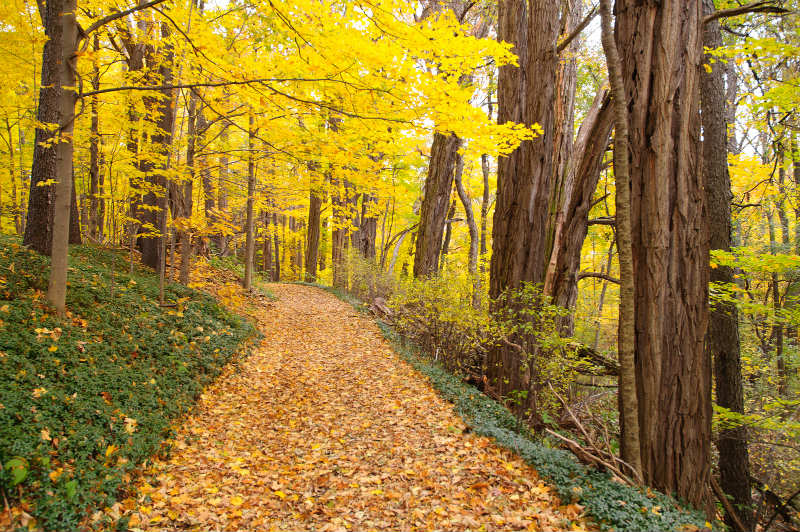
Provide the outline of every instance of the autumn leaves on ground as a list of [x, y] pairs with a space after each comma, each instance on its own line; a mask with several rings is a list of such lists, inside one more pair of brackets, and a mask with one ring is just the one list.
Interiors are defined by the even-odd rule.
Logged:
[[245, 359], [230, 367], [204, 393], [195, 412], [183, 420], [172, 442], [174, 452], [145, 472], [133, 496], [108, 510], [109, 514], [128, 515], [131, 528], [323, 530], [536, 530], [582, 528], [579, 505], [563, 506], [522, 460], [481, 437], [474, 436], [421, 376], [393, 352], [373, 322], [333, 296], [317, 288], [295, 285], [270, 285], [277, 299], [250, 307], [264, 337]]

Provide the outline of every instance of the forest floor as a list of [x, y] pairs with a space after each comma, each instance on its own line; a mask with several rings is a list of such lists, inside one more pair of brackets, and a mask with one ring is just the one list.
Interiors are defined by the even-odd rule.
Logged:
[[130, 529], [143, 529], [406, 530], [583, 530], [580, 505], [562, 506], [551, 488], [539, 480], [536, 472], [518, 457], [469, 431], [447, 402], [440, 398], [424, 377], [395, 354], [373, 321], [319, 288], [296, 285], [268, 285], [277, 299], [250, 307], [264, 338], [247, 357], [232, 365], [203, 393], [195, 411], [183, 419], [172, 441], [172, 453], [146, 470], [132, 495], [111, 510], [128, 516]]

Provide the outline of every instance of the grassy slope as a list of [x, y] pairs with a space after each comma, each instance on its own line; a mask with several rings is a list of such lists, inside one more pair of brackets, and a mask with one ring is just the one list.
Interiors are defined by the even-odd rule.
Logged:
[[72, 315], [62, 321], [53, 316], [45, 302], [49, 260], [21, 247], [17, 241], [3, 236], [0, 240], [0, 463], [5, 466], [0, 476], [0, 487], [10, 500], [33, 515], [43, 529], [73, 529], [93, 509], [111, 504], [131, 469], [157, 451], [173, 420], [191, 407], [204, 385], [210, 381], [254, 331], [252, 325], [220, 308], [212, 298], [174, 283], [167, 286], [165, 298], [178, 306], [164, 309], [157, 304], [158, 282], [154, 274], [138, 267], [130, 276], [125, 255], [90, 246], [72, 249], [67, 306]]

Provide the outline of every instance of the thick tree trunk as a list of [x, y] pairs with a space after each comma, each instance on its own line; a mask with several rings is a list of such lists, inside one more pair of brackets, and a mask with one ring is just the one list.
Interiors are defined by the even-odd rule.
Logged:
[[305, 261], [306, 265], [305, 274], [305, 281], [311, 283], [316, 282], [320, 237], [321, 221], [320, 223], [322, 201], [320, 193], [313, 189], [313, 185], [309, 195], [309, 202], [307, 240]]
[[646, 483], [667, 493], [674, 493], [694, 505], [706, 508], [710, 467], [711, 413], [711, 363], [703, 347], [708, 319], [709, 243], [704, 216], [705, 198], [700, 149], [699, 81], [702, 55], [700, 0], [672, 0], [643, 4], [638, 0], [618, 0], [616, 38], [622, 61], [630, 128], [631, 193], [636, 307], [636, 371], [643, 472]]
[[428, 277], [436, 273], [439, 263], [439, 258], [453, 183], [455, 166], [462, 140], [453, 134], [446, 135], [441, 133], [435, 133], [433, 141], [425, 186], [424, 196], [420, 211], [420, 218], [416, 240], [416, 248], [413, 272], [416, 278]]
[[[39, 183], [54, 180], [62, 184], [67, 195], [64, 200], [71, 206], [70, 219], [65, 225], [68, 229], [69, 243], [80, 243], [79, 216], [73, 183], [72, 167], [60, 174], [64, 163], [62, 149], [72, 149], [71, 137], [67, 142], [57, 142], [59, 132], [40, 127], [36, 131], [28, 205], [23, 244], [45, 255], [51, 255], [53, 238], [56, 191], [56, 184], [39, 186]], [[63, 69], [68, 67], [63, 62], [65, 52], [74, 53], [77, 40], [69, 51], [64, 50], [62, 15], [66, 9], [75, 3], [70, 0], [52, 0], [47, 3], [42, 17], [45, 22], [45, 32], [48, 38], [43, 51], [41, 80], [37, 120], [41, 124], [61, 124], [62, 132], [67, 120], [72, 120], [73, 109], [69, 111], [70, 119], [61, 114], [64, 110], [62, 83]], [[66, 180], [71, 182], [66, 188]]]
[[642, 480], [642, 465], [638, 417], [639, 411], [636, 387], [635, 354], [635, 294], [632, 237], [629, 161], [629, 138], [627, 108], [621, 63], [612, 28], [611, 0], [600, 0], [600, 9], [602, 29], [602, 43], [606, 56], [613, 101], [614, 129], [614, 163], [616, 198], [616, 231], [620, 270], [620, 290], [618, 343], [619, 375], [619, 394], [622, 458], [632, 469], [633, 479]]
[[[143, 233], [139, 239], [142, 263], [157, 271], [162, 260], [162, 239], [166, 238], [161, 229], [163, 225], [162, 218], [167, 216], [165, 196], [168, 192], [165, 172], [169, 166], [169, 159], [175, 115], [175, 110], [172, 104], [172, 89], [162, 89], [150, 104], [155, 108], [156, 124], [156, 131], [150, 138], [150, 149], [160, 157], [161, 161], [154, 165], [152, 161], [143, 160], [141, 166], [148, 188], [142, 202], [144, 208], [138, 213]], [[171, 85], [173, 80], [173, 64], [174, 56], [171, 45], [167, 44], [161, 54], [149, 49], [147, 55], [148, 66], [158, 67], [158, 83], [164, 86]], [[161, 26], [161, 38], [166, 41], [170, 36], [169, 27], [165, 21]]]
[[[538, 122], [543, 134], [531, 141], [524, 141], [510, 156], [498, 158], [497, 197], [493, 228], [493, 251], [490, 267], [490, 296], [495, 300], [507, 290], [517, 289], [524, 283], [543, 283], [550, 256], [548, 247], [554, 237], [548, 221], [553, 210], [555, 174], [554, 161], [555, 93], [558, 58], [556, 46], [559, 30], [559, 3], [545, 0], [526, 2], [518, 0], [504, 0], [499, 7], [498, 38], [512, 44], [519, 59], [519, 67], [505, 66], [500, 68], [498, 82], [498, 123], [512, 121], [529, 125]], [[521, 412], [529, 409], [536, 417], [535, 391], [531, 389], [536, 386], [536, 360], [525, 362], [520, 351], [504, 344], [491, 349], [487, 357], [487, 374], [490, 384], [504, 397], [513, 392], [527, 392], [527, 399], [517, 408]], [[516, 338], [515, 343], [527, 344], [531, 353], [535, 347], [530, 339]]]

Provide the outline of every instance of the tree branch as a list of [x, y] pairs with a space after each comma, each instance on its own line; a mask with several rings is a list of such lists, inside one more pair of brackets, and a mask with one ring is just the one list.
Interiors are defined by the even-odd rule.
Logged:
[[731, 17], [749, 13], [755, 13], [786, 14], [790, 11], [778, 6], [771, 0], [760, 0], [742, 6], [719, 10], [709, 15], [705, 16], [702, 21], [704, 25], [717, 19]]
[[558, 44], [557, 49], [557, 53], [562, 52], [573, 40], [579, 36], [586, 27], [594, 18], [598, 13], [598, 8], [595, 6], [587, 15], [575, 29], [572, 33], [565, 38], [562, 42]]
[[581, 280], [585, 278], [597, 278], [602, 279], [615, 284], [620, 284], [620, 280], [609, 275], [603, 273], [597, 272], [579, 272], [577, 276], [577, 280]]
[[144, 4], [137, 5], [129, 9], [113, 13], [97, 21], [84, 30], [84, 34], [87, 36], [98, 29], [118, 19], [123, 18], [132, 13], [146, 9], [165, 2], [167, 0], [152, 0]]
[[608, 216], [610, 217], [601, 217], [588, 220], [588, 225], [606, 225], [613, 226], [617, 223], [615, 217]]

